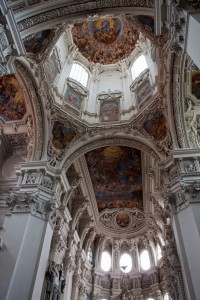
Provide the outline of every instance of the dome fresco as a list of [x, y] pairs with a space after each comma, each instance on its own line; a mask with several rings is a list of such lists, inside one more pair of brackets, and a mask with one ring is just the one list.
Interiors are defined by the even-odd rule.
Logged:
[[73, 40], [82, 55], [90, 61], [95, 63], [110, 64], [115, 63], [120, 60], [130, 55], [130, 54], [134, 49], [139, 36], [139, 32], [126, 19], [122, 17], [117, 17], [113, 18], [109, 17], [103, 17], [93, 21], [83, 21], [83, 22], [74, 24], [72, 31]]

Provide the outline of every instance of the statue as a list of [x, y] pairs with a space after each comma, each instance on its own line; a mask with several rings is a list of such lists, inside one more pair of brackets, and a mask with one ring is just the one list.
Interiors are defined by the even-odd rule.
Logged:
[[64, 279], [63, 278], [63, 265], [61, 264], [57, 264], [53, 261], [50, 261], [46, 273], [45, 278], [46, 276], [46, 283], [45, 300], [59, 300], [61, 299], [61, 295], [64, 291], [65, 286], [66, 284]]

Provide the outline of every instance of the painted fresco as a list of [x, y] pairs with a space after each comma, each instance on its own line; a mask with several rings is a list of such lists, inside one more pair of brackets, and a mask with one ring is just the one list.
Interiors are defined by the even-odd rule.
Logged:
[[119, 119], [119, 101], [115, 100], [111, 100], [107, 101], [101, 101], [100, 110], [100, 114], [101, 122], [109, 122], [118, 121]]
[[125, 212], [124, 211], [120, 211], [117, 215], [116, 218], [116, 222], [118, 226], [123, 227], [127, 227], [129, 225], [130, 221], [129, 215]]
[[39, 53], [46, 48], [50, 41], [50, 39], [49, 38], [52, 31], [53, 30], [48, 29], [40, 32], [38, 32], [36, 33], [27, 38], [24, 42], [24, 44], [26, 51], [34, 54], [38, 54]]
[[148, 77], [144, 79], [142, 83], [138, 86], [135, 92], [137, 96], [138, 102], [139, 104], [146, 100], [148, 97], [152, 95], [152, 87], [149, 79]]
[[67, 103], [63, 103], [63, 106], [67, 112], [77, 116], [80, 116], [80, 112], [66, 104]]
[[83, 100], [83, 96], [77, 93], [72, 89], [68, 87], [64, 96], [64, 101], [65, 101], [73, 107], [78, 110], [82, 109], [81, 108], [81, 105]]
[[85, 155], [88, 168], [90, 174], [99, 211], [103, 211], [104, 209], [121, 208], [127, 207], [128, 208], [133, 208], [137, 207], [143, 209], [142, 177], [141, 154], [139, 150], [127, 147], [113, 146], [115, 147], [103, 147], [90, 152]]
[[162, 112], [163, 111], [156, 111], [153, 115], [153, 117], [145, 122], [144, 124], [144, 128], [147, 133], [151, 136], [155, 138], [156, 140], [160, 141], [164, 140], [167, 134], [167, 129], [166, 120]]
[[53, 128], [52, 133], [52, 142], [55, 148], [59, 149], [60, 150], [64, 149], [66, 146], [68, 144], [73, 140], [76, 135], [76, 133], [72, 128], [66, 127], [61, 123], [57, 121], [56, 121]]
[[154, 32], [154, 18], [151, 16], [144, 15], [140, 15], [139, 14], [138, 19], [144, 26], [148, 28], [153, 32]]
[[72, 29], [72, 34], [74, 42], [83, 56], [87, 58], [90, 62], [106, 64], [111, 64], [116, 62], [126, 57], [134, 50], [136, 42], [139, 36], [138, 32], [125, 18], [119, 17], [112, 18], [110, 17], [103, 17], [93, 21], [85, 21], [80, 23], [74, 24], [74, 27]]
[[198, 99], [200, 99], [200, 71], [192, 71], [192, 94]]
[[44, 65], [47, 76], [50, 82], [53, 83], [54, 81], [54, 80], [59, 72], [57, 59], [56, 56], [55, 51], [52, 51], [51, 55], [50, 56], [46, 61]]
[[25, 104], [25, 100], [23, 92], [19, 82], [15, 76], [13, 75], [9, 75], [1, 77], [0, 78], [0, 117], [2, 117], [5, 121], [9, 121], [18, 120], [22, 119], [24, 115], [26, 112]]

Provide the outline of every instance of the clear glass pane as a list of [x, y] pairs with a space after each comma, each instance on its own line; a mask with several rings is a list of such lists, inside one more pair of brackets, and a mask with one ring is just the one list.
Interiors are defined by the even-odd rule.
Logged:
[[130, 255], [126, 253], [124, 254], [120, 257], [120, 269], [125, 273], [127, 273], [131, 271], [132, 267], [132, 260]]
[[150, 261], [149, 254], [147, 250], [144, 250], [141, 254], [140, 261], [141, 259], [141, 266], [143, 270], [148, 270], [150, 267]]
[[132, 66], [131, 69], [132, 79], [135, 80], [144, 70], [148, 68], [148, 66], [144, 55], [140, 55], [135, 61]]
[[70, 72], [70, 73], [69, 77], [75, 80], [80, 83], [84, 86], [86, 87], [87, 85], [88, 77], [88, 73], [80, 64], [74, 63]]
[[101, 266], [102, 270], [107, 271], [109, 271], [111, 267], [111, 257], [108, 252], [103, 251], [105, 252], [102, 253], [101, 262]]

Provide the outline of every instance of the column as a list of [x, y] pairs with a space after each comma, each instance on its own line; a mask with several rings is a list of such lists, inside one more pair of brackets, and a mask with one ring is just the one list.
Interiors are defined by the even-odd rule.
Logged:
[[[200, 287], [198, 279], [200, 275], [200, 262], [199, 258], [200, 240], [200, 162], [200, 157], [199, 150], [190, 150], [177, 150], [173, 152], [176, 164], [176, 171], [174, 166], [169, 173], [169, 183], [167, 188], [169, 193], [168, 196], [168, 200], [171, 206], [173, 225], [177, 248], [181, 264], [186, 296], [186, 299], [196, 300], [200, 299]], [[174, 175], [176, 172], [176, 178]]]
[[[0, 253], [0, 269], [7, 271], [0, 275], [0, 298], [9, 300], [20, 299], [28, 300], [35, 299], [40, 299], [45, 273], [47, 267], [51, 241], [54, 227], [56, 223], [58, 208], [59, 210], [59, 202], [62, 191], [61, 185], [64, 179], [52, 168], [41, 162], [35, 163], [24, 163], [18, 174], [18, 189], [17, 189], [4, 197], [10, 209], [10, 213], [5, 216], [3, 235], [4, 246]], [[59, 176], [59, 181], [55, 179]]]

